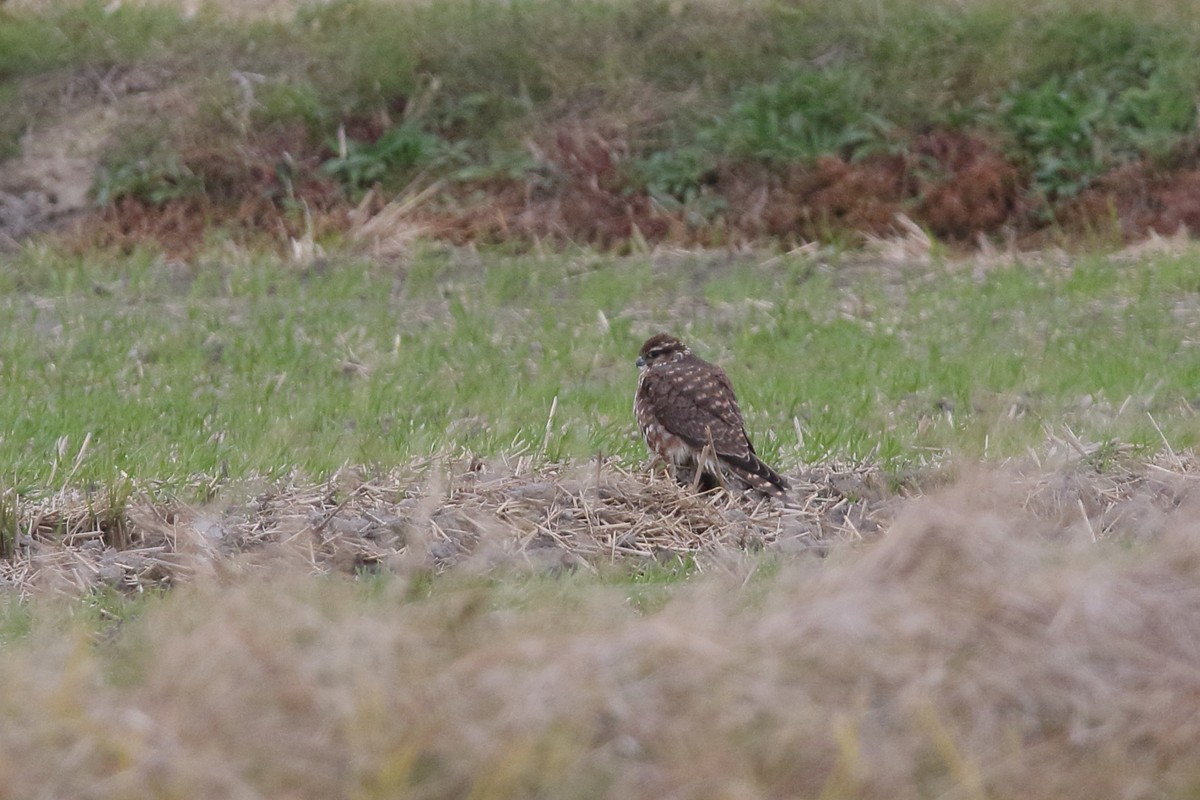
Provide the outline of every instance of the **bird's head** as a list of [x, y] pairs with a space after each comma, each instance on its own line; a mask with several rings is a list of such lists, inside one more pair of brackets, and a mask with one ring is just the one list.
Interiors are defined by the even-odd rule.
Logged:
[[645, 368], [658, 363], [665, 363], [689, 355], [691, 351], [684, 343], [674, 336], [664, 333], [659, 333], [649, 338], [642, 346], [636, 363], [639, 368]]

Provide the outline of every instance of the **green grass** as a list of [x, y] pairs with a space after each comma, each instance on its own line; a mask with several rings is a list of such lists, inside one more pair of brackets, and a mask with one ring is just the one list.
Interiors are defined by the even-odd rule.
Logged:
[[579, 253], [545, 258], [487, 256], [478, 261], [430, 247], [402, 268], [339, 258], [324, 268], [300, 269], [268, 257], [201, 257], [192, 265], [168, 265], [148, 256], [69, 258], [31, 247], [0, 262], [0, 374], [7, 401], [0, 410], [0, 460], [5, 484], [19, 488], [76, 482], [119, 496], [127, 476], [178, 483], [193, 475], [324, 474], [347, 462], [387, 469], [422, 456], [464, 450], [487, 455], [542, 451], [549, 458], [587, 458], [598, 451], [636, 460], [645, 457], [629, 411], [637, 373], [632, 361], [643, 336], [662, 328], [678, 331], [705, 357], [725, 365], [738, 389], [753, 438], [766, 458], [788, 466], [825, 457], [877, 457], [900, 468], [937, 453], [997, 458], [1040, 446], [1047, 426], [1069, 425], [1081, 437], [1160, 447], [1156, 422], [1176, 448], [1196, 444], [1192, 406], [1200, 380], [1196, 328], [1200, 321], [1200, 255], [1133, 263], [1083, 257], [1069, 268], [1034, 264], [994, 268], [974, 277], [969, 269], [868, 269], [854, 279], [803, 259], [734, 260], [703, 254], [659, 262]]

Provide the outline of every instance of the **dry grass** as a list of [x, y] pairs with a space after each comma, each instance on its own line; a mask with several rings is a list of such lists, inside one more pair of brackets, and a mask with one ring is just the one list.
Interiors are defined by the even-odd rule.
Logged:
[[[854, 541], [876, 534], [894, 502], [878, 469], [863, 465], [822, 464], [794, 477], [793, 506], [730, 496], [703, 498], [657, 473], [627, 471], [617, 462], [532, 468], [530, 456], [502, 462], [456, 461], [416, 464], [403, 471], [369, 480], [353, 469], [344, 470], [318, 485], [298, 479], [253, 490], [250, 499], [225, 506], [194, 507], [176, 500], [153, 499], [149, 491], [109, 492], [62, 491], [35, 501], [16, 501], [16, 557], [0, 563], [0, 582], [32, 594], [42, 590], [75, 594], [106, 585], [129, 591], [174, 584], [197, 576], [238, 572], [283, 560], [300, 563], [314, 573], [411, 568], [578, 567], [586, 569], [621, 560], [699, 555], [701, 563], [734, 551], [771, 548], [786, 552], [825, 548], [835, 541]], [[226, 488], [222, 496], [237, 496], [238, 489]]]
[[[353, 582], [314, 579], [303, 574], [336, 560], [340, 540], [370, 539], [331, 522], [365, 520], [387, 508], [424, 528], [429, 554], [467, 520], [508, 528], [508, 554], [528, 552], [540, 535], [549, 548], [607, 559], [616, 540], [640, 554], [662, 547], [711, 549], [736, 542], [710, 529], [721, 516], [737, 531], [760, 525], [765, 539], [790, 521], [787, 513], [697, 503], [663, 482], [601, 465], [598, 479], [553, 470], [497, 476], [463, 473], [415, 492], [409, 513], [390, 500], [402, 482], [345, 483], [315, 492], [290, 486], [216, 518], [238, 541], [310, 541], [313, 559], [296, 569], [294, 554], [241, 580], [233, 571], [179, 588], [100, 647], [57, 630], [0, 653], [6, 723], [0, 730], [0, 797], [453, 797], [715, 798], [719, 797], [942, 798], [1183, 797], [1200, 788], [1200, 589], [1194, 462], [1169, 457], [1161, 464], [1097, 475], [1078, 464], [1053, 476], [977, 474], [898, 507], [867, 504], [867, 518], [894, 517], [871, 547], [836, 548], [829, 559], [789, 559], [778, 573], [757, 576], [751, 559], [677, 585], [663, 608], [638, 612], [627, 600], [630, 587], [564, 577], [550, 581], [453, 584], [418, 601], [403, 574], [368, 597]], [[798, 494], [815, 492], [810, 510], [834, 519], [838, 502], [822, 503], [845, 474], [828, 470]], [[1154, 519], [1108, 518], [1140, 498], [1158, 511]], [[195, 527], [200, 512], [179, 510], [175, 528]], [[1119, 534], [1122, 545], [1092, 541]]]
[[[911, 477], [902, 490], [876, 466], [827, 462], [792, 474], [789, 504], [724, 494], [705, 498], [655, 472], [628, 471], [617, 461], [535, 467], [532, 455], [503, 461], [451, 460], [418, 463], [376, 478], [347, 467], [322, 484], [295, 478], [281, 483], [223, 488], [223, 502], [196, 506], [130, 486], [107, 491], [64, 490], [33, 501], [8, 494], [4, 504], [16, 535], [13, 558], [0, 561], [0, 582], [28, 595], [46, 591], [76, 595], [105, 585], [126, 591], [273, 568], [280, 561], [298, 564], [311, 573], [405, 572], [414, 569], [591, 569], [618, 562], [653, 562], [684, 556], [702, 571], [743, 552], [826, 553], [834, 545], [872, 540], [886, 528], [905, 498], [945, 482], [954, 470], [942, 469]], [[1149, 463], [1118, 462], [1096, 470], [1097, 446], [1083, 443], [1067, 431], [1066, 439], [1053, 438], [1041, 461], [1012, 466], [1005, 475], [1020, 479], [1023, 510], [1065, 531], [1099, 540], [1155, 537], [1189, 492], [1200, 466], [1192, 455], [1168, 453]]]

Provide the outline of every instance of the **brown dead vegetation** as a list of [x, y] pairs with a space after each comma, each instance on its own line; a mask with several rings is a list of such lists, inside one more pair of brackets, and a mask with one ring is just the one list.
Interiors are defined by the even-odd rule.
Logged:
[[131, 250], [147, 242], [157, 243], [176, 257], [188, 257], [203, 244], [208, 233], [218, 227], [242, 242], [266, 241], [283, 244], [304, 238], [329, 234], [344, 228], [348, 203], [336, 183], [318, 172], [321, 157], [316, 153], [304, 154], [307, 147], [303, 131], [277, 131], [252, 137], [236, 149], [200, 144], [181, 155], [181, 167], [191, 174], [203, 177], [204, 190], [159, 203], [126, 195], [98, 212], [75, 229], [70, 239], [82, 251], [94, 246]]
[[1030, 212], [1023, 200], [1024, 188], [1020, 172], [995, 149], [978, 137], [943, 131], [919, 136], [914, 143], [913, 152], [918, 180], [916, 195], [919, 199], [913, 213], [936, 235], [958, 241], [966, 241], [981, 233], [995, 233], [1007, 226], [1016, 228], [1018, 222]]
[[[1046, 209], [1031, 201], [1025, 175], [991, 143], [970, 133], [941, 130], [916, 135], [905, 150], [848, 161], [831, 155], [811, 164], [776, 168], [745, 163], [719, 163], [705, 179], [700, 194], [709, 209], [668, 208], [629, 184], [633, 154], [623, 127], [572, 118], [528, 140], [536, 168], [520, 177], [500, 175], [466, 181], [419, 181], [393, 200], [377, 189], [355, 205], [331, 176], [319, 169], [331, 153], [301, 128], [248, 132], [236, 146], [223, 144], [220, 136], [201, 136], [179, 155], [184, 170], [203, 179], [203, 190], [157, 201], [126, 196], [80, 217], [81, 200], [62, 219], [75, 222], [70, 239], [81, 249], [96, 245], [129, 249], [148, 242], [174, 256], [191, 257], [214, 228], [244, 243], [268, 243], [286, 249], [297, 241], [356, 231], [370, 223], [373, 241], [410, 241], [414, 232], [458, 244], [584, 244], [611, 251], [663, 244], [692, 247], [819, 241], [833, 236], [865, 239], [902, 235], [908, 219], [945, 243], [971, 246], [983, 237], [1044, 247], [1048, 236], [1094, 235], [1100, 230], [1127, 242], [1200, 226], [1200, 172], [1184, 163], [1168, 172], [1138, 162], [1113, 171], [1057, 210], [1050, 229]], [[17, 238], [50, 225], [55, 217], [40, 206], [23, 213], [22, 206], [42, 196], [27, 178], [7, 192], [0, 185], [0, 235]], [[30, 150], [31, 158], [46, 158], [47, 167], [21, 163], [10, 174], [59, 176], [61, 155], [48, 145]], [[378, 119], [351, 120], [346, 134], [368, 143], [385, 131]], [[86, 186], [54, 186], [44, 196], [85, 196]]]
[[[948, 244], [971, 245], [982, 236], [1044, 245], [1047, 233], [1045, 215], [1030, 199], [1022, 172], [984, 139], [944, 130], [918, 136], [907, 153], [873, 155], [857, 162], [829, 156], [809, 166], [794, 165], [779, 169], [743, 164], [719, 165], [704, 195], [721, 201], [724, 210], [702, 219], [688, 209], [670, 210], [625, 183], [631, 155], [621, 137], [574, 124], [555, 131], [536, 150], [540, 166], [535, 174], [418, 186], [389, 205], [378, 191], [356, 210], [328, 177], [318, 173], [319, 153], [295, 156], [302, 148], [194, 151], [185, 161], [213, 185], [204, 197], [157, 204], [121, 201], [91, 219], [79, 232], [80, 240], [120, 245], [146, 239], [184, 256], [200, 244], [204, 231], [216, 226], [240, 238], [269, 237], [284, 244], [305, 234], [318, 236], [361, 226], [365, 218], [389, 208], [389, 215], [374, 226], [381, 238], [408, 239], [410, 231], [456, 244], [584, 244], [609, 251], [659, 243], [685, 247], [752, 244], [771, 240], [794, 244], [837, 236], [884, 237], [903, 233], [902, 218], [911, 220]], [[1200, 224], [1195, 188], [1200, 172], [1185, 171], [1149, 178], [1144, 164], [1112, 172], [1063, 209], [1055, 229], [1060, 235], [1088, 235], [1111, 228], [1115, 217], [1121, 240], [1135, 241], [1153, 232], [1169, 234]], [[292, 159], [296, 179], [284, 197], [277, 169], [282, 159]]]
[[457, 244], [543, 241], [560, 244], [578, 242], [609, 250], [622, 247], [638, 236], [647, 242], [686, 241], [688, 237], [677, 217], [655, 206], [647, 195], [626, 189], [623, 171], [630, 158], [627, 145], [616, 130], [600, 131], [571, 122], [551, 131], [544, 142], [533, 144], [540, 167], [539, 174], [522, 180], [510, 178], [458, 185], [448, 190], [445, 203], [435, 203], [428, 213], [416, 208], [413, 223], [426, 225], [433, 234]]
[[[203, 178], [203, 190], [156, 202], [127, 196], [79, 218], [79, 201], [61, 218], [77, 222], [70, 238], [81, 248], [96, 245], [129, 249], [148, 242], [175, 256], [190, 257], [214, 228], [242, 242], [272, 243], [286, 250], [294, 241], [361, 229], [370, 219], [374, 240], [409, 241], [413, 231], [456, 244], [583, 244], [610, 251], [658, 245], [701, 247], [881, 237], [903, 234], [908, 219], [950, 245], [973, 245], [983, 237], [1043, 247], [1054, 236], [1094, 235], [1103, 230], [1126, 242], [1200, 226], [1200, 172], [1185, 160], [1167, 172], [1143, 163], [1129, 164], [1101, 177], [1077, 197], [1050, 211], [1031, 199], [1026, 175], [992, 143], [968, 132], [937, 130], [915, 135], [905, 149], [849, 161], [831, 155], [809, 165], [771, 166], [729, 162], [716, 165], [700, 186], [701, 209], [666, 207], [630, 183], [634, 155], [625, 126], [573, 116], [531, 136], [527, 143], [536, 169], [523, 175], [434, 182], [422, 177], [394, 200], [378, 189], [356, 204], [320, 165], [333, 154], [301, 128], [249, 131], [234, 145], [218, 135], [201, 135], [180, 153], [180, 163], [191, 174]], [[25, 178], [20, 186], [0, 187], [0, 235], [15, 238], [46, 227], [55, 217], [44, 210], [20, 211], [39, 190]], [[346, 135], [369, 144], [386, 130], [383, 120], [374, 117], [348, 120]], [[60, 174], [60, 169], [20, 163], [9, 174]], [[48, 144], [29, 153], [56, 165], [62, 156]], [[84, 196], [86, 186], [56, 187], [42, 194]]]
[[1170, 235], [1181, 229], [1200, 232], [1200, 169], [1195, 164], [1185, 165], [1178, 169], [1165, 170], [1140, 162], [1121, 167], [1102, 177], [1082, 193], [1077, 200], [1067, 206], [1063, 213], [1065, 224], [1074, 227], [1092, 225], [1126, 240], [1144, 236], [1151, 232], [1163, 235]]
[[970, 242], [977, 236], [1028, 226], [1020, 172], [980, 138], [943, 131], [918, 137], [910, 153], [872, 156], [856, 163], [829, 156], [810, 166], [794, 165], [778, 170], [760, 166], [729, 164], [717, 167], [705, 192], [724, 201], [726, 210], [703, 222], [686, 211], [669, 211], [642, 192], [632, 192], [623, 181], [630, 156], [621, 136], [574, 125], [556, 131], [545, 147], [537, 148], [544, 175], [536, 179], [495, 181], [463, 186], [448, 192], [454, 201], [427, 212], [415, 208], [409, 222], [455, 243], [527, 241], [577, 242], [612, 250], [636, 242], [690, 246], [759, 243], [767, 239], [788, 242], [817, 241], [835, 234], [889, 235], [898, 231], [897, 218], [906, 215], [951, 242]]

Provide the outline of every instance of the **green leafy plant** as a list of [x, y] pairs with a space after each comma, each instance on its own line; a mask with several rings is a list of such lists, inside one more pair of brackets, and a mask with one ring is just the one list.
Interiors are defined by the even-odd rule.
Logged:
[[654, 152], [634, 162], [630, 181], [633, 186], [644, 191], [660, 205], [669, 211], [681, 213], [690, 224], [699, 225], [712, 220], [728, 207], [727, 200], [705, 187], [715, 176], [715, 156], [709, 149], [697, 144]]
[[682, 204], [696, 199], [700, 194], [704, 183], [713, 172], [713, 156], [703, 148], [696, 146], [676, 148], [654, 152], [634, 163], [633, 180], [645, 188], [648, 193], [657, 200], [669, 204]]
[[845, 66], [825, 69], [805, 68], [782, 80], [745, 90], [739, 93], [728, 113], [705, 133], [732, 155], [772, 161], [812, 160], [824, 155], [859, 156], [884, 145], [891, 126], [886, 120], [870, 112], [870, 76], [861, 68]]
[[1050, 200], [1076, 195], [1099, 172], [1103, 159], [1098, 151], [1097, 133], [1102, 125], [1108, 104], [1108, 93], [1101, 87], [1086, 87], [1055, 77], [1037, 86], [1015, 90], [1002, 99], [998, 116], [1008, 128], [1019, 152], [1027, 158], [1032, 166], [1034, 185]]
[[1120, 91], [1114, 99], [1113, 117], [1130, 144], [1147, 156], [1158, 159], [1167, 157], [1195, 132], [1197, 121], [1196, 86], [1190, 75], [1183, 75], [1175, 69], [1157, 69], [1142, 84], [1130, 86]]
[[1016, 87], [1002, 97], [997, 113], [998, 125], [1009, 133], [1017, 154], [1031, 164], [1035, 188], [1050, 201], [1074, 196], [1104, 171], [1118, 164], [1141, 157], [1161, 159], [1176, 151], [1193, 136], [1197, 118], [1193, 83], [1174, 69], [1150, 60], [1130, 68], [1116, 66], [1099, 76], [1087, 69], [1067, 75], [1055, 75], [1035, 85]]
[[161, 205], [171, 200], [203, 193], [205, 188], [203, 177], [194, 172], [175, 155], [162, 158], [150, 158], [101, 166], [97, 172], [92, 187], [92, 193], [97, 205], [104, 206], [123, 197], [132, 197], [154, 205]]
[[465, 183], [494, 180], [515, 180], [528, 179], [535, 176], [539, 169], [539, 165], [527, 151], [510, 151], [491, 154], [484, 162], [473, 161], [455, 169], [448, 177], [452, 180]]
[[[415, 168], [446, 167], [467, 162], [462, 149], [433, 134], [426, 132], [417, 124], [409, 122], [388, 130], [374, 142], [366, 143], [347, 138], [343, 152], [325, 162], [322, 169], [336, 178], [351, 190], [360, 191], [375, 183], [398, 177]], [[332, 148], [342, 150], [341, 146], [337, 141], [329, 143]]]

